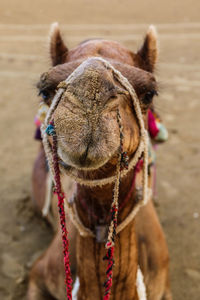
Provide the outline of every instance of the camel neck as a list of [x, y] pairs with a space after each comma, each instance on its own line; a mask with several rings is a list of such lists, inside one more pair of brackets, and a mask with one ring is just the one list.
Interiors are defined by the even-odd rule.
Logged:
[[[113, 192], [114, 184], [109, 184], [102, 187], [87, 187], [78, 185], [77, 187], [76, 204], [78, 213], [84, 225], [89, 228], [93, 230], [95, 229], [95, 226], [109, 224], [110, 220], [110, 210], [113, 198]], [[134, 170], [131, 170], [127, 176], [121, 180], [119, 190], [119, 213], [118, 218], [120, 223], [122, 221], [134, 206], [135, 194], [135, 178], [136, 174]]]
[[[97, 243], [94, 238], [86, 237], [82, 237], [78, 234], [77, 243], [77, 257], [78, 277], [80, 282], [80, 286], [78, 294], [78, 300], [103, 300], [104, 290], [103, 284], [106, 278], [106, 270], [107, 262], [102, 260], [106, 254], [105, 243]], [[138, 257], [134, 221], [132, 221], [123, 231], [118, 234], [115, 243], [113, 277], [113, 282], [110, 300], [119, 300], [123, 299], [130, 300], [137, 300], [136, 284], [135, 286], [138, 261]]]
[[[77, 188], [76, 205], [79, 216], [85, 226], [88, 227], [96, 233], [96, 238], [84, 237], [78, 235], [77, 242], [77, 255], [78, 275], [80, 283], [80, 287], [78, 295], [78, 300], [88, 299], [89, 300], [102, 300], [104, 292], [103, 284], [105, 281], [106, 262], [102, 260], [106, 253], [105, 245], [105, 241], [101, 240], [99, 243], [97, 236], [97, 229], [102, 225], [109, 224], [110, 219], [110, 210], [113, 197], [113, 190], [114, 184], [103, 186], [103, 188], [93, 186], [92, 188], [78, 185]], [[133, 219], [124, 230], [117, 235], [115, 245], [114, 255], [115, 265], [113, 271], [113, 283], [110, 300], [121, 300], [122, 298], [128, 300], [138, 299], [137, 296], [136, 288], [133, 288], [136, 280], [136, 275], [138, 263], [136, 240], [134, 221]], [[131, 170], [126, 177], [121, 180], [119, 191], [119, 207], [123, 207], [119, 210], [118, 219], [119, 223], [124, 220], [133, 208], [136, 200], [135, 197], [136, 193], [134, 180], [134, 189], [133, 186], [133, 181], [135, 174], [136, 176], [135, 170]], [[125, 204], [124, 200], [132, 189], [132, 192], [129, 199]]]

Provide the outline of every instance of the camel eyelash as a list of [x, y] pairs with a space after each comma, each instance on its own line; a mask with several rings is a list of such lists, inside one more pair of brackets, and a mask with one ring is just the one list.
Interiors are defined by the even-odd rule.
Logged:
[[154, 96], [158, 96], [158, 92], [156, 90], [152, 90], [152, 91], [147, 92], [142, 99], [142, 102], [147, 105], [151, 103], [153, 99]]

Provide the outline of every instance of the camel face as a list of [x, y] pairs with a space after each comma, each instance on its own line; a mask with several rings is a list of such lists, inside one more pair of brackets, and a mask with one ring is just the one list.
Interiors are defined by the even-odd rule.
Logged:
[[53, 115], [58, 141], [58, 154], [64, 163], [82, 170], [97, 169], [109, 162], [115, 166], [119, 144], [119, 125], [117, 122], [117, 111], [119, 110], [122, 120], [124, 137], [123, 144], [123, 151], [127, 151], [129, 156], [133, 155], [139, 143], [139, 128], [129, 93], [125, 90], [115, 78], [111, 70], [106, 69], [102, 62], [94, 58], [101, 53], [111, 64], [126, 77], [135, 90], [139, 99], [145, 122], [146, 120], [146, 112], [156, 91], [156, 82], [152, 72], [157, 58], [156, 41], [154, 31], [150, 30], [146, 37], [143, 47], [135, 54], [129, 51], [116, 42], [100, 40], [93, 40], [84, 42], [77, 47], [69, 51], [63, 42], [57, 27], [55, 27], [51, 37], [51, 47], [50, 51], [52, 60], [53, 67], [46, 73], [42, 74], [38, 87], [41, 93], [46, 97], [45, 102], [49, 105], [55, 93], [57, 87], [60, 82], [64, 80], [73, 72], [75, 72]]
[[129, 95], [127, 91], [115, 80], [111, 70], [107, 70], [103, 63], [94, 58], [89, 58], [76, 69], [73, 77], [56, 109], [53, 117], [56, 129], [56, 133], [58, 138], [58, 153], [63, 162], [79, 169], [96, 169], [104, 165], [112, 158], [116, 156], [119, 146], [119, 126], [117, 122], [117, 111], [119, 110], [124, 128], [125, 140], [124, 150], [133, 153], [137, 148], [139, 141], [139, 130]]
[[[114, 74], [111, 70], [106, 68], [104, 64], [95, 57], [91, 57], [74, 63], [65, 63], [51, 68], [48, 72], [43, 74], [38, 85], [39, 89], [46, 92], [49, 96], [49, 102], [55, 93], [56, 88], [59, 83], [64, 80], [73, 72], [73, 76], [55, 111], [53, 116], [58, 140], [58, 153], [63, 162], [68, 165], [84, 170], [94, 170], [100, 168], [109, 161], [112, 165], [116, 164], [117, 155], [119, 146], [119, 125], [117, 122], [117, 111], [119, 110], [122, 120], [124, 137], [123, 144], [123, 150], [132, 155], [137, 148], [139, 141], [139, 129], [130, 95], [115, 78]], [[146, 120], [146, 112], [156, 91], [156, 82], [152, 73], [146, 71], [133, 66], [129, 66], [124, 64], [117, 64], [113, 61], [113, 66], [117, 68], [127, 78], [134, 88], [139, 99], [144, 118]]]

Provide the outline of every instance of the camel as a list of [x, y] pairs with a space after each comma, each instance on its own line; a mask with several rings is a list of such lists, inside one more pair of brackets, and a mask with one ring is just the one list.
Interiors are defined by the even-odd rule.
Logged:
[[[131, 102], [130, 94], [117, 79], [114, 73], [103, 63], [106, 61], [126, 78], [134, 90], [138, 98], [144, 124], [147, 128], [147, 111], [153, 104], [153, 98], [158, 88], [154, 73], [158, 56], [157, 35], [154, 26], [150, 26], [140, 49], [135, 54], [117, 42], [99, 39], [88, 40], [83, 42], [71, 51], [66, 47], [57, 24], [52, 24], [50, 39], [50, 52], [52, 67], [42, 75], [38, 84], [39, 93], [46, 105], [50, 106], [60, 84], [73, 73], [73, 77], [66, 91], [66, 96], [61, 99], [53, 113], [53, 117], [57, 135], [58, 153], [62, 166], [62, 187], [68, 198], [72, 197], [76, 207], [77, 214], [83, 226], [93, 232], [94, 236], [82, 236], [67, 216], [67, 228], [69, 233], [71, 269], [73, 274], [79, 278], [79, 286], [77, 294], [77, 300], [103, 300], [106, 264], [102, 259], [106, 255], [105, 242], [105, 228], [109, 225], [114, 183], [109, 183], [102, 186], [89, 186], [80, 184], [69, 178], [64, 169], [69, 166], [78, 170], [78, 176], [84, 180], [89, 180], [106, 178], [115, 174], [117, 161], [117, 150], [119, 146], [119, 129], [115, 112], [119, 111], [123, 128], [123, 149], [129, 158], [133, 157], [140, 142], [140, 130], [137, 118]], [[140, 299], [136, 286], [137, 269], [139, 265], [143, 275], [148, 300], [172, 300], [169, 282], [169, 256], [164, 234], [157, 216], [151, 196], [148, 203], [140, 209], [134, 219], [129, 222], [125, 228], [116, 235], [114, 256], [115, 264], [113, 268], [112, 287], [109, 295], [111, 300], [135, 300]], [[52, 209], [53, 221], [56, 232], [53, 241], [43, 255], [36, 261], [31, 270], [27, 295], [27, 300], [59, 299], [66, 299], [61, 234], [56, 206], [57, 200], [55, 194], [52, 198]], [[121, 178], [118, 201], [119, 203], [118, 224], [122, 223], [133, 209], [141, 197], [141, 191], [143, 170], [139, 169], [135, 178], [134, 188], [131, 190], [135, 173], [134, 167]], [[41, 144], [34, 166], [33, 173], [33, 194], [37, 208], [41, 210], [44, 205], [45, 194], [48, 175], [44, 148]], [[148, 171], [148, 187], [152, 186], [152, 173], [150, 165]], [[49, 145], [53, 143], [49, 136]], [[125, 201], [129, 193], [128, 201]]]

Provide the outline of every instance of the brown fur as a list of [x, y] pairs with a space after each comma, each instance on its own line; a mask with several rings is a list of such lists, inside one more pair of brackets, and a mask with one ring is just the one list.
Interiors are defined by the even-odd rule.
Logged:
[[65, 45], [62, 39], [59, 28], [57, 23], [53, 23], [55, 24], [52, 24], [50, 35], [50, 54], [53, 66], [63, 63], [64, 59], [65, 61], [68, 54], [68, 49]]
[[[56, 109], [54, 116], [59, 143], [59, 150], [63, 160], [85, 170], [80, 171], [80, 175], [88, 178], [101, 177], [115, 172], [115, 160], [117, 128], [115, 115], [117, 105], [120, 111], [124, 128], [125, 141], [124, 150], [128, 151], [129, 155], [133, 155], [139, 141], [139, 130], [136, 118], [133, 112], [129, 96], [122, 88], [111, 73], [91, 58], [86, 69], [76, 77]], [[151, 200], [148, 205], [142, 208], [135, 219], [117, 236], [115, 251], [115, 264], [113, 277], [112, 300], [138, 300], [135, 284], [137, 265], [139, 261], [144, 275], [149, 300], [171, 299], [168, 278], [168, 252], [164, 236]], [[62, 56], [62, 49], [66, 53], [63, 43], [59, 44], [61, 37], [57, 27], [52, 34], [51, 45], [51, 55], [54, 66], [58, 55], [60, 64], [52, 68], [42, 76], [38, 86], [40, 90], [48, 90], [50, 95], [50, 101], [59, 82], [63, 80], [88, 57], [99, 56], [106, 58], [126, 77], [134, 87], [141, 102], [144, 120], [146, 121], [146, 114], [148, 106], [143, 102], [143, 98], [147, 92], [156, 89], [156, 82], [154, 76], [149, 71], [153, 71], [157, 57], [157, 51], [155, 35], [152, 29], [148, 32], [143, 46], [137, 54], [131, 52], [116, 42], [97, 40], [88, 41], [83, 43]], [[60, 240], [59, 228], [56, 236], [46, 252], [35, 264], [31, 272], [27, 300], [58, 299], [64, 299], [64, 276]], [[77, 233], [77, 244], [76, 253], [78, 274], [80, 281], [78, 300], [93, 300], [102, 299], [103, 295], [102, 285], [105, 279], [105, 263], [101, 261], [105, 253], [104, 244], [98, 244], [93, 238], [82, 238]], [[96, 222], [89, 211], [94, 213], [100, 218], [105, 218], [109, 211], [111, 203], [113, 186], [108, 185], [103, 188], [89, 188], [78, 186], [77, 194], [75, 199], [79, 215], [83, 223], [91, 229], [95, 228]], [[121, 181], [120, 189], [119, 202], [123, 201], [131, 184], [133, 172], [129, 172], [126, 178]], [[135, 191], [129, 202], [119, 213], [119, 222], [123, 220], [135, 205]], [[40, 207], [43, 200], [44, 187], [38, 185], [34, 178], [35, 199]], [[44, 186], [46, 172], [43, 167], [41, 176]], [[43, 162], [43, 150], [41, 148], [38, 160]], [[80, 198], [84, 199], [88, 211], [81, 205]], [[72, 239], [71, 248], [71, 254], [75, 252], [75, 247]], [[74, 237], [73, 228], [69, 223], [71, 237]], [[137, 176], [137, 185], [141, 186], [140, 176]], [[37, 161], [33, 174], [37, 174], [38, 163]], [[87, 171], [87, 168], [100, 168], [94, 171]], [[106, 165], [101, 167], [105, 162], [106, 157], [110, 158]], [[148, 183], [151, 185], [151, 175]], [[70, 127], [74, 123], [76, 127]], [[90, 94], [85, 93], [90, 90]], [[108, 157], [110, 152], [112, 157]], [[72, 263], [73, 268], [76, 263]], [[93, 86], [94, 77], [96, 78]]]

